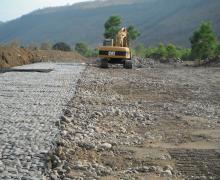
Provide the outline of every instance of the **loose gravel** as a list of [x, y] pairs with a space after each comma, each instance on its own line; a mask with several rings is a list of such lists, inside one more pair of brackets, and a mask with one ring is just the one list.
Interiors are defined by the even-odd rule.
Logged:
[[52, 168], [50, 175], [51, 179], [72, 180], [117, 180], [121, 179], [125, 180], [172, 179], [219, 179], [220, 155], [220, 86], [219, 82], [220, 74], [219, 68], [195, 68], [148, 62], [141, 68], [135, 68], [131, 70], [127, 70], [117, 65], [107, 69], [102, 69], [95, 67], [88, 67], [78, 84], [76, 94], [69, 104], [58, 124], [61, 131], [56, 150], [50, 158]]
[[46, 165], [45, 156], [53, 147], [54, 140], [59, 132], [58, 128], [55, 125], [62, 113], [68, 100], [74, 96], [76, 84], [78, 80], [85, 68], [86, 67], [79, 64], [38, 63], [19, 67], [17, 69], [52, 69], [54, 70], [48, 73], [30, 72], [10, 72], [0, 74], [0, 179], [7, 179], [37, 180], [44, 179], [44, 173]]

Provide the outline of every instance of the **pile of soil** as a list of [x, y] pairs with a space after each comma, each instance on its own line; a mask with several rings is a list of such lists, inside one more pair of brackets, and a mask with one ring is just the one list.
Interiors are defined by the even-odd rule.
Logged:
[[27, 50], [22, 48], [12, 47], [0, 47], [0, 68], [6, 68], [16, 66], [32, 63], [34, 62], [34, 58], [32, 54], [32, 53]]
[[59, 62], [66, 62], [68, 61], [75, 62], [79, 63], [86, 62], [87, 59], [79, 54], [75, 52], [67, 52], [51, 50], [40, 50], [30, 51], [24, 48], [12, 47], [0, 47], [0, 68], [7, 68], [11, 67], [16, 66], [38, 62], [52, 61]]
[[70, 61], [79, 62], [81, 63], [86, 61], [87, 59], [79, 54], [80, 53], [74, 52], [68, 52], [53, 50], [36, 50], [31, 52], [33, 54], [35, 61], [39, 61], [43, 62], [48, 61], [53, 61], [57, 62], [62, 61]]

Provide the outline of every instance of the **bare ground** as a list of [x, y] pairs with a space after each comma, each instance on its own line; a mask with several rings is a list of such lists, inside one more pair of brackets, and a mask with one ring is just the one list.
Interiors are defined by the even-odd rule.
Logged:
[[192, 68], [158, 65], [154, 68], [147, 68], [128, 70], [123, 69], [119, 67], [115, 67], [108, 69], [102, 69], [95, 67], [88, 67], [83, 77], [78, 83], [78, 87], [75, 98], [72, 99], [64, 111], [64, 115], [59, 123], [57, 124], [61, 131], [61, 135], [58, 144], [55, 155], [51, 156], [51, 178], [74, 179], [80, 178], [85, 179], [160, 179], [220, 179], [220, 75], [220, 68]]

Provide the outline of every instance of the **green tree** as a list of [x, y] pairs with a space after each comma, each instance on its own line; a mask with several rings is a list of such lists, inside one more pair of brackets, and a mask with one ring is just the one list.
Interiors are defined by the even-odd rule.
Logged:
[[156, 51], [157, 53], [157, 48], [153, 47], [148, 47], [147, 49], [146, 47], [145, 53], [145, 57], [148, 58], [155, 58], [157, 56]]
[[128, 38], [129, 42], [136, 40], [140, 35], [140, 33], [133, 25], [129, 25], [131, 26], [128, 26], [127, 31], [128, 29]]
[[174, 45], [170, 43], [169, 43], [166, 48], [167, 53], [167, 57], [170, 58], [177, 58], [178, 57], [177, 50], [175, 46], [176, 45]]
[[71, 48], [67, 43], [61, 42], [57, 43], [51, 48], [54, 50], [67, 51], [71, 51]]
[[121, 17], [119, 16], [110, 16], [108, 20], [106, 21], [105, 26], [104, 24], [105, 30], [104, 37], [107, 39], [115, 39], [115, 37], [118, 31], [120, 30], [121, 26]]
[[188, 48], [184, 49], [185, 48], [179, 50], [180, 58], [183, 60], [189, 60], [190, 58], [191, 53], [191, 49]]
[[190, 38], [192, 50], [191, 54], [193, 59], [202, 59], [211, 58], [214, 56], [216, 49], [217, 44], [216, 37], [216, 36], [212, 28], [212, 26], [210, 23], [206, 22], [205, 22], [201, 24], [201, 25], [195, 32], [194, 30], [193, 36]]
[[216, 56], [220, 56], [220, 44], [218, 44], [215, 51]]
[[83, 42], [78, 42], [80, 43], [76, 43], [75, 48], [76, 51], [82, 55], [84, 55], [84, 57], [87, 52], [89, 48], [87, 44]]
[[167, 56], [168, 55], [166, 47], [165, 48], [164, 44], [160, 43], [157, 48], [156, 53], [159, 59], [160, 58], [165, 59]]

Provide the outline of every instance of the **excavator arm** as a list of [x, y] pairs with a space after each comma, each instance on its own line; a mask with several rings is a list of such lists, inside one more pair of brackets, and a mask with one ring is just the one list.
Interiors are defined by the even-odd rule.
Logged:
[[121, 28], [121, 30], [117, 33], [115, 42], [115, 46], [122, 47], [128, 47], [129, 46], [128, 43], [128, 32], [126, 28]]

